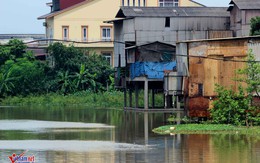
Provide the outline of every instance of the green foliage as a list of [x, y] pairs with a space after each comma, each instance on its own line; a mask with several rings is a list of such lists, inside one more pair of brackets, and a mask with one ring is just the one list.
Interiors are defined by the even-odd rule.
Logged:
[[[260, 131], [260, 127], [255, 127], [247, 128], [243, 126], [236, 126], [224, 124], [182, 124], [178, 125], [171, 125], [163, 126], [153, 129], [153, 133], [154, 132], [158, 134], [169, 134], [168, 130], [169, 131], [172, 132], [176, 134], [216, 134], [219, 136], [220, 132], [222, 134], [237, 134], [250, 135], [259, 137]], [[176, 128], [174, 130], [170, 130], [171, 126], [172, 127]]]
[[67, 47], [61, 43], [57, 42], [56, 43], [52, 44], [48, 47], [48, 53], [53, 57], [55, 61], [55, 65], [54, 70], [57, 71], [64, 71], [75, 72], [79, 71], [80, 65], [86, 61], [86, 59], [81, 50], [76, 48], [73, 46], [72, 45]]
[[222, 124], [229, 124], [241, 126], [246, 124], [247, 113], [249, 102], [250, 101], [246, 98], [242, 87], [239, 87], [239, 91], [240, 92], [236, 93], [231, 89], [225, 89], [224, 87], [220, 86], [216, 86], [216, 91], [218, 95], [218, 99], [213, 102], [213, 106], [215, 107], [210, 110], [210, 112], [212, 117], [213, 123]]
[[256, 35], [260, 35], [260, 17], [258, 16], [254, 18], [251, 18], [250, 23], [251, 27], [250, 34], [252, 36]]
[[83, 49], [78, 49], [72, 46], [67, 47], [60, 43], [55, 43], [50, 45], [48, 49], [50, 55], [54, 58], [55, 62], [55, 66], [53, 70], [52, 80], [48, 83], [49, 89], [53, 91], [58, 90], [62, 92], [63, 94], [72, 93], [79, 91], [86, 90], [91, 90], [95, 92], [102, 91], [106, 90], [107, 85], [111, 85], [112, 81], [110, 77], [112, 76], [113, 70], [106, 60], [102, 56], [94, 54], [89, 55], [85, 55]]
[[28, 106], [29, 106], [33, 104], [33, 106], [79, 106], [105, 108], [122, 108], [123, 106], [123, 93], [119, 91], [111, 91], [101, 92], [95, 93], [91, 91], [81, 91], [75, 93], [66, 95], [66, 96], [58, 94], [59, 93], [50, 93], [42, 95], [37, 95], [31, 94], [25, 97], [21, 96], [10, 97], [10, 96], [3, 99], [2, 98], [1, 104], [4, 105]]
[[25, 94], [40, 92], [41, 90], [42, 85], [42, 81], [44, 77], [44, 71], [43, 67], [40, 63], [36, 62], [32, 62], [30, 61], [26, 58], [18, 58], [20, 59], [16, 59], [16, 61], [10, 60], [6, 61], [4, 65], [2, 66], [1, 70], [3, 70], [2, 76], [4, 77], [0, 82], [5, 83], [5, 89], [2, 90], [1, 94], [12, 95], [19, 95], [17, 94], [27, 95]]
[[260, 98], [260, 66], [259, 62], [256, 62], [256, 59], [253, 53], [252, 54], [252, 50], [249, 50], [248, 55], [246, 60], [247, 62], [247, 66], [243, 69], [239, 69], [237, 72], [238, 76], [239, 75], [241, 76], [236, 80], [244, 83], [247, 85], [246, 89], [247, 93], [247, 97], [246, 98], [248, 99], [249, 103], [247, 111], [247, 115], [246, 124], [247, 126], [255, 124], [260, 124], [260, 108], [252, 105], [253, 97], [256, 96], [259, 98]]
[[260, 64], [256, 62], [255, 57], [252, 52], [252, 49], [248, 53], [247, 62], [247, 66], [243, 69], [239, 69], [237, 72], [238, 76], [237, 81], [242, 82], [246, 84], [246, 94], [241, 86], [238, 91], [240, 92], [236, 93], [231, 89], [226, 89], [221, 86], [216, 86], [216, 91], [218, 95], [218, 99], [213, 102], [214, 108], [210, 110], [212, 118], [214, 123], [228, 124], [239, 125], [245, 125], [248, 127], [256, 124], [256, 125], [260, 124], [260, 111], [259, 107], [253, 106], [252, 103], [253, 96], [257, 95], [259, 99], [260, 85]]
[[29, 93], [38, 93], [42, 91], [42, 87], [44, 78], [44, 64], [40, 63], [41, 62], [36, 61], [32, 53], [32, 52], [25, 51], [26, 47], [22, 41], [16, 40], [10, 40], [7, 46], [1, 46], [0, 51], [1, 56], [0, 73], [0, 97], [11, 95], [25, 95]]
[[242, 69], [239, 69], [237, 73], [243, 76], [237, 79], [238, 81], [243, 82], [247, 84], [247, 92], [251, 98], [255, 93], [259, 98], [260, 96], [260, 65], [258, 61], [257, 63], [254, 54], [253, 55], [252, 50], [249, 50], [247, 58], [247, 64], [246, 68]]
[[27, 46], [24, 44], [23, 43], [21, 40], [13, 39], [15, 40], [10, 40], [8, 44], [10, 48], [10, 54], [14, 56], [16, 58], [22, 58], [24, 53], [25, 53], [25, 50]]
[[[68, 46], [68, 47], [60, 43], [55, 43], [49, 46], [48, 49], [49, 55], [55, 59], [55, 66], [52, 68], [47, 66], [47, 64], [36, 60], [33, 53], [29, 51], [26, 51], [26, 46], [22, 41], [16, 40], [12, 40], [5, 46], [0, 46], [0, 97], [13, 96], [27, 96], [30, 94], [43, 94], [52, 92], [56, 92], [65, 95], [73, 94], [77, 92], [85, 91], [96, 92], [102, 92], [108, 88], [113, 91], [114, 80], [113, 82], [113, 70], [107, 61], [102, 56], [94, 54], [92, 55], [85, 55], [86, 50]], [[97, 101], [94, 99], [99, 99], [98, 95], [93, 95], [92, 100]]]

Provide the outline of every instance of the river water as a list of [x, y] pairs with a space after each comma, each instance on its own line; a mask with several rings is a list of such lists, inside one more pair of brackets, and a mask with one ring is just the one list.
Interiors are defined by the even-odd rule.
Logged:
[[9, 158], [14, 159], [18, 157], [12, 157], [13, 153], [17, 156], [24, 154], [19, 158], [20, 162], [27, 160], [43, 163], [122, 163], [127, 162], [146, 163], [231, 163], [260, 163], [260, 137], [251, 137], [240, 135], [229, 135], [225, 134], [211, 135], [203, 135], [199, 134], [189, 135], [172, 135], [163, 136], [152, 133], [152, 129], [165, 124], [165, 120], [166, 116], [162, 113], [140, 113], [109, 109], [91, 109], [76, 107], [70, 107], [54, 108], [46, 107], [42, 108], [14, 107], [0, 107], [0, 163], [7, 163], [11, 162]]

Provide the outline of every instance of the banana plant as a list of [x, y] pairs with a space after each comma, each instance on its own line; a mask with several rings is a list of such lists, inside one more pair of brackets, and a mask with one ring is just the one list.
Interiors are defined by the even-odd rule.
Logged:
[[57, 80], [58, 86], [60, 89], [60, 90], [64, 95], [75, 90], [73, 88], [74, 86], [72, 80], [73, 76], [69, 74], [69, 71], [64, 71], [66, 72], [58, 72], [58, 78]]
[[14, 80], [16, 80], [16, 78], [11, 76], [12, 74], [12, 68], [7, 68], [9, 69], [5, 69], [3, 73], [2, 71], [0, 74], [0, 96], [3, 96], [12, 92], [14, 92], [12, 91], [16, 88], [15, 87], [13, 83]]

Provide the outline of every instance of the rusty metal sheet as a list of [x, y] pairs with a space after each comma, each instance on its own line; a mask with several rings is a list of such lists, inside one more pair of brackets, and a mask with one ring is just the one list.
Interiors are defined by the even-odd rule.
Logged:
[[208, 112], [209, 104], [209, 100], [208, 98], [200, 97], [194, 97], [196, 98], [191, 98], [188, 100], [189, 114], [190, 117], [209, 117], [209, 110]]
[[213, 55], [224, 55], [225, 57], [242, 56], [246, 56], [247, 52], [247, 46], [246, 48], [247, 42], [246, 44], [245, 40], [235, 40], [237, 41], [231, 40], [226, 40], [222, 41], [213, 41], [208, 43], [208, 49], [207, 54], [208, 56]]

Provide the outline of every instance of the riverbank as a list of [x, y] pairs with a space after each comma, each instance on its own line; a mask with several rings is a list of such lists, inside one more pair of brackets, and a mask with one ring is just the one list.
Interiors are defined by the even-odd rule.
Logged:
[[2, 106], [26, 106], [30, 105], [39, 106], [83, 106], [103, 108], [121, 108], [123, 107], [123, 103], [124, 97], [123, 92], [118, 91], [104, 92], [94, 93], [90, 91], [81, 91], [83, 92], [79, 92], [72, 94], [66, 95], [66, 96], [59, 94], [55, 93], [51, 93], [42, 95], [29, 95], [25, 97], [19, 96], [11, 97], [7, 97], [3, 99], [1, 99], [0, 104]]
[[237, 126], [218, 124], [183, 124], [179, 125], [171, 125], [163, 126], [153, 129], [153, 132], [159, 134], [163, 135], [174, 134], [216, 134], [221, 133], [221, 134], [225, 133], [230, 134], [236, 134], [255, 135], [260, 135], [260, 126], [251, 127], [249, 128], [242, 126]]

